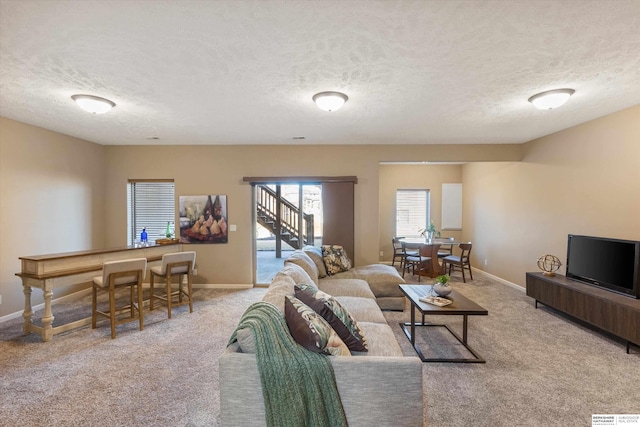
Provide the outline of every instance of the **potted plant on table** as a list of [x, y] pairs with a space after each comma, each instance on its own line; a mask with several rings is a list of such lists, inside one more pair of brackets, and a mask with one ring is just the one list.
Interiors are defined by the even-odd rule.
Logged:
[[421, 228], [418, 230], [419, 234], [425, 238], [427, 242], [434, 238], [439, 236], [439, 234], [436, 229], [434, 222], [431, 219], [429, 226], [426, 228]]
[[452, 290], [448, 283], [451, 278], [447, 275], [440, 275], [436, 277], [435, 282], [432, 289], [438, 296], [444, 297], [450, 294]]
[[434, 223], [432, 219], [427, 230], [428, 234], [428, 238], [431, 239], [435, 238], [436, 236], [437, 231]]

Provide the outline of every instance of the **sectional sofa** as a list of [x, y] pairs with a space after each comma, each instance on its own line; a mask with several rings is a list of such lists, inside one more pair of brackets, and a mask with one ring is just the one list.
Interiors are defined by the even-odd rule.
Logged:
[[[368, 351], [352, 351], [350, 355], [328, 356], [335, 375], [335, 381], [349, 426], [423, 426], [423, 397], [422, 364], [417, 356], [403, 357], [401, 349], [390, 326], [386, 322], [380, 306], [400, 308], [393, 291], [382, 286], [382, 276], [386, 274], [393, 278], [393, 273], [386, 268], [368, 266], [340, 277], [311, 277], [306, 270], [314, 272], [314, 262], [305, 251], [296, 251], [275, 277], [263, 299], [285, 313], [285, 301], [296, 295], [301, 286], [318, 290], [330, 295], [344, 307], [357, 322], [367, 341]], [[255, 353], [255, 345], [250, 332], [240, 329], [237, 333], [237, 342], [231, 343], [219, 360], [220, 378], [221, 425], [226, 427], [233, 426], [257, 426], [266, 425], [262, 386]], [[364, 277], [366, 272], [378, 272], [370, 277], [375, 286], [355, 276]], [[397, 273], [393, 279], [395, 287], [404, 282]]]

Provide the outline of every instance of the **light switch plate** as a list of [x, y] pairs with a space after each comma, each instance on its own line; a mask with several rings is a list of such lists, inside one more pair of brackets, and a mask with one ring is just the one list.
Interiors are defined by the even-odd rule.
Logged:
[[235, 224], [231, 224], [229, 228], [229, 229], [231, 232], [235, 232], [237, 229]]

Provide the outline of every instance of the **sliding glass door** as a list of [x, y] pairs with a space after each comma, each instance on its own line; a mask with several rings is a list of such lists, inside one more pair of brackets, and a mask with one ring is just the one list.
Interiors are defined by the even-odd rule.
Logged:
[[268, 285], [276, 274], [282, 267], [286, 258], [290, 255], [293, 250], [309, 245], [321, 246], [322, 242], [323, 222], [322, 184], [290, 183], [282, 184], [266, 182], [254, 185], [255, 213], [254, 231], [255, 265], [255, 284], [260, 285]]

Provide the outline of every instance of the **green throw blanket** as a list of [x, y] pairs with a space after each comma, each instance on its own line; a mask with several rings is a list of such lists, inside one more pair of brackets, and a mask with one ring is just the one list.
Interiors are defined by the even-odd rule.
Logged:
[[327, 356], [309, 351], [297, 344], [290, 334], [283, 314], [274, 305], [264, 302], [258, 302], [250, 306], [243, 315], [238, 326], [230, 339], [229, 344], [237, 341], [237, 330], [249, 327], [253, 332], [256, 345], [256, 357], [261, 380], [267, 420], [267, 425], [271, 427], [328, 426], [347, 426], [346, 418], [337, 388], [331, 363]]

